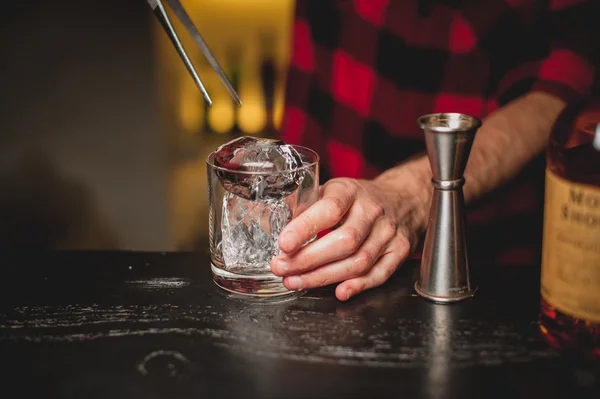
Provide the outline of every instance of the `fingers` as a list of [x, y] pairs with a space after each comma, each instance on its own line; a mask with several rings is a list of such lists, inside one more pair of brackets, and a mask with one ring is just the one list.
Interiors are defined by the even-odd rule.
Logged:
[[[383, 284], [408, 256], [413, 239], [409, 226], [396, 220], [396, 212], [386, 213], [395, 205], [388, 200], [384, 191], [378, 191], [376, 186], [352, 181], [348, 179], [334, 179], [321, 187], [321, 198], [311, 206], [292, 220], [278, 237], [279, 246], [283, 253], [273, 260], [271, 267], [273, 274], [283, 277], [283, 283], [288, 289], [295, 290], [306, 289], [340, 283], [336, 289], [337, 298], [344, 301], [363, 291]], [[341, 227], [305, 246], [303, 245], [322, 231], [337, 225]], [[385, 208], [383, 204], [391, 205]]]
[[283, 283], [289, 289], [296, 290], [312, 288], [323, 286], [364, 275], [370, 270], [387, 247], [389, 243], [395, 235], [395, 229], [389, 224], [382, 220], [375, 224], [371, 233], [360, 247], [350, 256], [338, 261], [326, 264], [313, 270], [304, 273], [289, 275], [283, 279]]
[[356, 189], [352, 190], [350, 184], [346, 183], [342, 180], [332, 180], [323, 187], [323, 194], [321, 199], [316, 202], [288, 224], [280, 234], [278, 241], [281, 250], [286, 253], [294, 252], [318, 233], [335, 225], [343, 218], [353, 202]]
[[345, 258], [357, 252], [373, 228], [378, 229], [371, 233], [371, 246], [377, 246], [377, 250], [385, 246], [395, 233], [395, 229], [388, 220], [383, 219], [374, 228], [374, 223], [381, 214], [373, 207], [366, 207], [357, 202], [347, 213], [347, 217], [342, 226], [296, 252], [292, 254], [281, 254], [272, 261], [272, 272], [279, 276], [285, 276], [299, 274]]
[[405, 261], [409, 253], [409, 247], [407, 242], [403, 250], [399, 250], [386, 253], [378, 259], [378, 260], [368, 272], [361, 276], [349, 279], [339, 284], [336, 288], [336, 296], [339, 300], [344, 301], [366, 290], [380, 286], [388, 280], [397, 269], [401, 263]]

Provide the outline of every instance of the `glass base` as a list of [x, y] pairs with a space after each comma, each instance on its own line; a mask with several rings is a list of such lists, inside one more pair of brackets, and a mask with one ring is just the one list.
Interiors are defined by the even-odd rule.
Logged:
[[269, 298], [286, 299], [289, 297], [297, 297], [302, 295], [305, 291], [292, 291], [285, 287], [282, 282], [282, 278], [272, 274], [250, 275], [245, 275], [237, 273], [232, 273], [216, 266], [211, 262], [211, 269], [213, 276], [213, 281], [222, 289], [236, 295], [255, 298]]

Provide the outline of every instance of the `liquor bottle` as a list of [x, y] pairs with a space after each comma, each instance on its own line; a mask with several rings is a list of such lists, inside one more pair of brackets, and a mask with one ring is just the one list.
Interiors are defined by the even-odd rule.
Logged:
[[557, 118], [548, 144], [547, 155], [542, 257], [540, 330], [547, 342], [562, 353], [587, 358], [600, 358], [600, 98], [596, 98], [568, 108]]

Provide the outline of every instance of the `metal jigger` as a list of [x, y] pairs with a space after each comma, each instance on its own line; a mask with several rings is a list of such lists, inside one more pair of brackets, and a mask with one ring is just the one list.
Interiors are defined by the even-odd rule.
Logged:
[[419, 295], [435, 302], [444, 303], [459, 301], [473, 296], [476, 290], [475, 286], [471, 284], [465, 232], [465, 207], [462, 187], [465, 182], [463, 175], [475, 133], [481, 125], [481, 121], [471, 116], [457, 113], [428, 114], [419, 118], [418, 124], [424, 131], [427, 151], [433, 175], [432, 182], [434, 189], [428, 225], [425, 238], [419, 279], [414, 286]]

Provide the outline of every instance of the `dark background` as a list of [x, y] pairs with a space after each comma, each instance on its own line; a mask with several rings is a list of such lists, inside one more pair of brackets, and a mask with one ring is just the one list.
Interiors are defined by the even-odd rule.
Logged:
[[[159, 251], [206, 248], [208, 227], [205, 157], [217, 146], [241, 134], [270, 135], [278, 122], [255, 124], [257, 112], [275, 116], [271, 103], [282, 103], [293, 0], [218, 1], [214, 0], [183, 0], [183, 4], [228, 75], [238, 87], [245, 106], [236, 112], [224, 88], [187, 33], [166, 6], [179, 36], [213, 98], [214, 104], [209, 115], [201, 95], [145, 0], [70, 0], [42, 1], [12, 1], [4, 5], [0, 15], [0, 141], [0, 248], [87, 249], [113, 249]], [[265, 66], [277, 72], [267, 79], [260, 73]]]
[[155, 19], [145, 1], [127, 0], [83, 1], [22, 1], [3, 4], [0, 27], [0, 97], [1, 101], [0, 114], [0, 247], [94, 248], [166, 249], [171, 246], [167, 228], [165, 191], [166, 139], [159, 121], [151, 29]]

